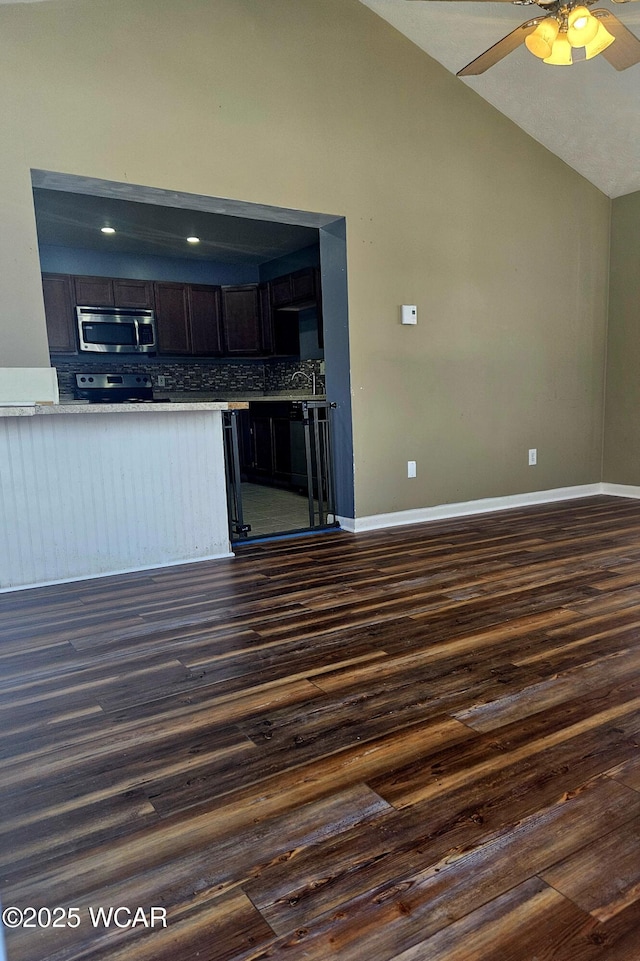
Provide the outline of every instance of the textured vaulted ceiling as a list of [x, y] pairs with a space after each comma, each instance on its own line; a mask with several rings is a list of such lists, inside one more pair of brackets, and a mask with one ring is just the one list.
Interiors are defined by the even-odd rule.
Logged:
[[[564, 67], [551, 66], [539, 61], [522, 46], [484, 74], [458, 81], [466, 84], [610, 197], [617, 197], [640, 189], [640, 63], [619, 73], [602, 57]], [[521, 23], [537, 15], [541, 8], [507, 3], [426, 0], [360, 0], [454, 74]], [[640, 37], [640, 3], [617, 4], [601, 0], [594, 7], [610, 9], [633, 33]]]

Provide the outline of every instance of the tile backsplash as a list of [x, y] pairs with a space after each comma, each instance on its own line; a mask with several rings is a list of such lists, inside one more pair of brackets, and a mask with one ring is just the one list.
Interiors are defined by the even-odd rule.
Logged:
[[[76, 373], [99, 372], [143, 373], [150, 377], [156, 391], [194, 392], [253, 393], [259, 394], [291, 390], [311, 390], [314, 373], [319, 392], [323, 390], [324, 377], [321, 373], [321, 360], [292, 361], [288, 360], [228, 361], [213, 363], [171, 363], [117, 362], [82, 358], [74, 362], [52, 360], [57, 372], [61, 401], [74, 397]], [[158, 377], [164, 377], [164, 385], [159, 388]]]

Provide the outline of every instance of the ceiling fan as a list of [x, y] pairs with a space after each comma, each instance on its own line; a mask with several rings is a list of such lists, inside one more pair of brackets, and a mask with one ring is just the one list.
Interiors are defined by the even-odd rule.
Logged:
[[[581, 60], [588, 60], [600, 54], [618, 71], [624, 70], [640, 61], [640, 40], [612, 13], [606, 9], [588, 10], [597, 0], [502, 0], [520, 5], [537, 5], [545, 12], [522, 24], [487, 50], [457, 73], [459, 77], [481, 74], [500, 61], [524, 42], [530, 52], [546, 63], [556, 65], [570, 65]], [[624, 3], [630, 0], [613, 0], [617, 3]]]

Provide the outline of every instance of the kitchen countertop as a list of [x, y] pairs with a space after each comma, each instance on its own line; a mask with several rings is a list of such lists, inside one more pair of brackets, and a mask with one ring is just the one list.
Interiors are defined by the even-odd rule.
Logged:
[[178, 407], [182, 411], [193, 411], [247, 409], [249, 403], [270, 402], [283, 402], [325, 401], [326, 394], [313, 394], [303, 391], [283, 391], [266, 393], [252, 392], [214, 392], [210, 391], [170, 392], [162, 390], [155, 390], [154, 403], [94, 403], [62, 396], [59, 404], [14, 404], [0, 405], [0, 417], [47, 415], [126, 413], [134, 411], [156, 412], [175, 411]]
[[217, 401], [229, 403], [246, 403], [284, 401], [323, 401], [327, 398], [325, 394], [312, 394], [306, 391], [285, 391], [262, 393], [256, 391], [250, 392], [234, 392], [230, 391], [206, 392], [183, 392], [179, 391], [171, 392], [155, 389], [154, 396], [158, 398], [170, 398], [171, 403], [181, 403], [199, 401], [206, 402]]
[[109, 413], [125, 414], [130, 413], [186, 412], [219, 411], [234, 409], [247, 409], [248, 403], [240, 401], [191, 401], [186, 402], [148, 403], [89, 403], [85, 401], [72, 401], [55, 404], [21, 404], [0, 406], [0, 417], [32, 416], [39, 415], [102, 414]]

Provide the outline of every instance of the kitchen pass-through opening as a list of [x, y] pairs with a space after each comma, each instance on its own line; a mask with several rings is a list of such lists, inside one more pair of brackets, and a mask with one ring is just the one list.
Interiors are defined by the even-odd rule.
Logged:
[[[252, 537], [290, 531], [315, 529], [334, 523], [334, 516], [350, 520], [355, 511], [347, 288], [346, 222], [343, 216], [100, 179], [45, 170], [31, 170], [42, 271], [64, 281], [52, 286], [56, 295], [72, 281], [92, 291], [77, 303], [92, 307], [102, 303], [91, 282], [117, 276], [117, 295], [132, 296], [128, 280], [139, 287], [162, 287], [216, 283], [243, 298], [243, 284], [271, 285], [269, 304], [274, 311], [274, 341], [266, 355], [243, 357], [232, 343], [233, 353], [210, 356], [198, 339], [198, 350], [170, 351], [166, 342], [128, 338], [140, 350], [126, 359], [113, 349], [121, 347], [122, 331], [104, 322], [81, 327], [85, 343], [91, 340], [91, 352], [79, 352], [76, 327], [48, 333], [59, 337], [52, 349], [52, 365], [57, 368], [61, 394], [76, 397], [77, 375], [113, 373], [111, 364], [118, 365], [117, 373], [141, 375], [150, 382], [154, 393], [204, 391], [218, 400], [257, 394], [264, 402], [283, 393], [331, 398], [332, 477], [329, 489], [323, 480], [320, 495], [309, 499], [306, 462], [302, 468], [292, 466], [290, 490], [284, 490], [281, 477], [238, 476], [238, 492]], [[295, 286], [307, 277], [309, 265], [291, 261], [291, 256], [302, 257], [302, 251], [282, 252], [282, 243], [308, 243], [311, 236], [316, 238], [313, 269], [320, 309]], [[95, 225], [108, 212], [122, 217], [125, 228], [109, 236], [110, 250], [104, 251], [105, 236]], [[186, 259], [181, 245], [195, 217], [205, 241]], [[273, 415], [273, 458], [280, 466], [286, 429], [279, 415]], [[265, 403], [256, 418], [256, 441], [264, 452], [267, 411]], [[300, 460], [300, 425], [291, 425], [291, 458]], [[113, 299], [104, 302], [124, 309], [140, 304], [118, 303], [114, 280]], [[303, 505], [305, 526], [300, 529], [300, 505]], [[105, 349], [91, 361], [96, 344]], [[230, 269], [242, 271], [234, 280], [227, 274]], [[242, 317], [245, 303], [233, 301]], [[282, 508], [281, 523], [277, 523], [278, 506]], [[246, 262], [236, 263], [240, 251]]]

